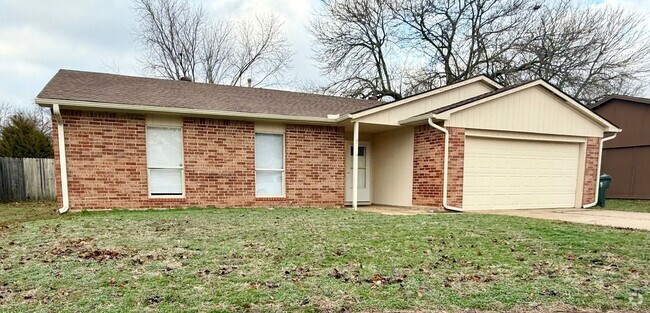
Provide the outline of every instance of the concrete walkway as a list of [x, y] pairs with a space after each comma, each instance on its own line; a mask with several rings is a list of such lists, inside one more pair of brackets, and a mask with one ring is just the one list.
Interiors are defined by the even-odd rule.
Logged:
[[[556, 220], [577, 223], [626, 228], [650, 231], [650, 213], [619, 211], [592, 209], [522, 209], [520, 210], [497, 210], [475, 211], [468, 212], [474, 214], [491, 214], [515, 216], [551, 220]], [[415, 215], [419, 214], [454, 213], [450, 211], [435, 210], [422, 208], [397, 207], [372, 205], [370, 206], [359, 206], [359, 211], [372, 212], [387, 215]]]
[[505, 210], [475, 211], [471, 213], [490, 214], [495, 214], [535, 218], [551, 220], [557, 220], [570, 222], [614, 227], [621, 228], [628, 228], [642, 230], [650, 230], [650, 213], [604, 210], [592, 209], [530, 209], [526, 210]]
[[[382, 214], [387, 215], [409, 215], [428, 214], [432, 214], [444, 212], [443, 210], [435, 210], [423, 208], [403, 207], [384, 206], [374, 205], [370, 205], [368, 206], [359, 206], [358, 209], [360, 211], [370, 212]], [[348, 207], [349, 209], [353, 208]]]

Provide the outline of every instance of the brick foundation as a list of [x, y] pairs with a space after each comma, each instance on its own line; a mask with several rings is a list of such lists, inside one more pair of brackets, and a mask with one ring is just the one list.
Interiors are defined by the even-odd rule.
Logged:
[[[422, 206], [442, 208], [443, 203], [444, 155], [444, 134], [428, 125], [423, 125], [415, 128], [414, 139], [413, 182], [413, 193], [412, 202], [414, 206]], [[463, 128], [457, 128], [449, 127], [449, 145], [448, 184], [448, 205], [462, 207], [463, 177], [464, 151], [465, 132]]]
[[[185, 118], [183, 124], [184, 157], [185, 161], [185, 197], [181, 199], [149, 198], [148, 190], [146, 158], [145, 115], [72, 111], [63, 110], [62, 114], [65, 125], [66, 149], [68, 168], [69, 192], [71, 209], [154, 208], [187, 207], [191, 206], [210, 207], [336, 207], [344, 205], [345, 179], [345, 144], [343, 127], [286, 125], [285, 136], [285, 152], [286, 197], [265, 199], [255, 198], [254, 124], [250, 122], [230, 121], [199, 118]], [[55, 143], [56, 182], [61, 187], [58, 147]], [[62, 206], [61, 188], [57, 188], [57, 201]], [[53, 134], [54, 142], [58, 140], [56, 125], [54, 120]]]
[[583, 205], [591, 203], [595, 201], [595, 192], [597, 176], [598, 166], [598, 160], [600, 144], [600, 138], [594, 137], [588, 137], [586, 143], [586, 158], [584, 174], [583, 187], [583, 192], [582, 203]]

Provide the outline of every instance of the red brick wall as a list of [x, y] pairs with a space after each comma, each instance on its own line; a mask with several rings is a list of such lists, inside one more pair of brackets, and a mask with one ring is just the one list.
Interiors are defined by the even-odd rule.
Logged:
[[[412, 202], [416, 206], [442, 207], [444, 164], [444, 134], [428, 125], [423, 125], [415, 128], [414, 137], [413, 186], [413, 193]], [[449, 145], [448, 184], [448, 205], [462, 207], [463, 178], [464, 150], [465, 133], [464, 129], [449, 127]]]
[[[286, 198], [255, 199], [254, 123], [246, 122], [193, 118], [184, 118], [183, 136], [185, 155], [185, 199], [164, 199], [148, 198], [146, 155], [145, 120], [143, 115], [70, 111], [63, 111], [65, 131], [71, 209], [84, 209], [133, 208], [158, 208], [199, 206], [203, 207], [256, 206], [316, 206], [323, 207], [342, 206], [344, 202], [345, 146], [343, 129], [335, 127], [287, 125], [285, 134], [286, 164]], [[58, 149], [55, 144], [56, 169], [59, 174]], [[61, 193], [58, 187], [58, 203], [62, 204]], [[55, 143], [58, 135], [55, 127], [53, 132]], [[57, 187], [61, 177], [57, 174]]]
[[[137, 199], [147, 192], [145, 146], [138, 143], [145, 141], [144, 127], [145, 123], [143, 116], [109, 113], [70, 111], [62, 111], [66, 144], [66, 156], [68, 171], [68, 185], [71, 209], [106, 208], [112, 203], [117, 207], [126, 207], [133, 199]], [[58, 203], [62, 205], [59, 159], [57, 123], [54, 119], [53, 125]]]
[[582, 203], [583, 205], [591, 203], [595, 201], [595, 192], [597, 175], [598, 165], [598, 160], [600, 144], [600, 138], [594, 137], [587, 137], [586, 146], [586, 158], [584, 175], [583, 186], [583, 194]]
[[413, 174], [413, 180], [412, 203], [415, 206], [421, 206], [442, 207], [443, 178], [444, 162], [444, 134], [428, 125], [416, 126], [414, 133]]
[[345, 138], [344, 128], [338, 127], [295, 125], [287, 125], [285, 132], [285, 142], [286, 158], [285, 163], [287, 194], [286, 205], [290, 206], [303, 205], [321, 207], [344, 206], [345, 190]]
[[464, 168], [465, 133], [465, 129], [463, 128], [447, 127], [450, 137], [448, 173], [448, 180], [447, 201], [449, 206], [462, 208], [463, 190]]

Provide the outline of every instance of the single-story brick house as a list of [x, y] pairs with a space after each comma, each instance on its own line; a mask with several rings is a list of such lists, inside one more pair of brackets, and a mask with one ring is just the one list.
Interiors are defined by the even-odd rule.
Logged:
[[35, 99], [39, 105], [52, 108], [59, 205], [62, 211], [86, 209], [187, 207], [335, 207], [366, 204], [444, 208], [455, 210], [582, 207], [595, 205], [602, 143], [621, 130], [541, 79], [505, 88], [483, 75], [388, 103], [268, 89], [228, 86], [65, 70], [60, 70]]

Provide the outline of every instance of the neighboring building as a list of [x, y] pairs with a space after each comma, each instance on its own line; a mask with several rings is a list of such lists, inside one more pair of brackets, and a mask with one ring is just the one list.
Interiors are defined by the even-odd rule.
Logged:
[[612, 95], [593, 105], [592, 110], [610, 121], [625, 130], [614, 139], [605, 143], [603, 153], [602, 172], [608, 174], [612, 177], [611, 187], [607, 191], [607, 198], [638, 199], [650, 199], [650, 99], [616, 95]]
[[389, 103], [283, 91], [61, 70], [47, 84], [36, 100], [39, 105], [52, 108], [59, 201], [63, 211], [70, 209], [202, 207], [339, 207], [348, 204], [441, 207], [457, 210], [578, 207], [594, 204], [598, 172], [600, 139], [620, 130], [544, 81], [539, 80], [504, 88], [483, 75]]

